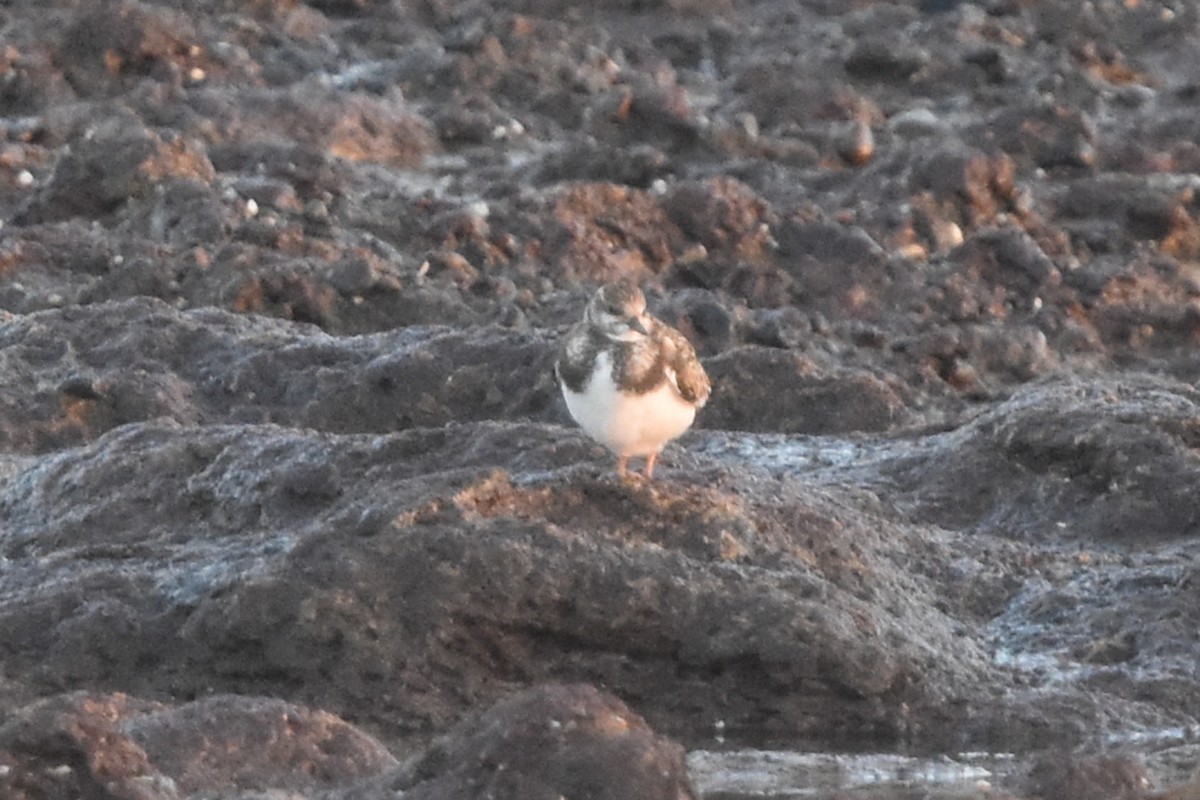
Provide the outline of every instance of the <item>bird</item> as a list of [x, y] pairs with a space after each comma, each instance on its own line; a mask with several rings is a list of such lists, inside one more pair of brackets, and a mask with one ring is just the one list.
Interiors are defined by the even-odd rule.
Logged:
[[682, 333], [647, 313], [644, 292], [630, 281], [602, 284], [587, 304], [582, 320], [570, 328], [560, 341], [554, 369], [571, 416], [589, 436], [604, 445], [617, 456], [617, 473], [625, 479], [630, 457], [645, 457], [644, 475], [650, 480], [661, 449], [692, 426], [697, 411], [708, 402], [712, 385], [692, 345]]

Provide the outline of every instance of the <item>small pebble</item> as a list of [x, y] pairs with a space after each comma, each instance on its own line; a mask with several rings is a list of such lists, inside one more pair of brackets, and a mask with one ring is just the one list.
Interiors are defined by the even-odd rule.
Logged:
[[856, 166], [861, 166], [867, 163], [873, 157], [875, 150], [875, 142], [873, 133], [866, 123], [860, 121], [852, 124], [851, 128], [839, 136], [838, 147], [839, 154], [849, 163]]
[[946, 132], [948, 126], [935, 114], [927, 108], [915, 108], [903, 111], [892, 116], [888, 122], [888, 127], [891, 132], [897, 135], [909, 138], [916, 138], [936, 135]]

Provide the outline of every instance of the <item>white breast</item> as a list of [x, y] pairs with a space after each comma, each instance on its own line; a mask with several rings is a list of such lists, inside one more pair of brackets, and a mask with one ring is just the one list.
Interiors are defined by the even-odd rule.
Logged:
[[654, 390], [641, 394], [621, 392], [612, 379], [612, 362], [609, 353], [602, 352], [598, 355], [593, 373], [582, 393], [573, 392], [563, 384], [563, 394], [571, 415], [587, 433], [620, 456], [643, 456], [659, 452], [666, 443], [684, 433], [693, 424], [696, 408], [679, 396], [671, 381], [666, 381]]

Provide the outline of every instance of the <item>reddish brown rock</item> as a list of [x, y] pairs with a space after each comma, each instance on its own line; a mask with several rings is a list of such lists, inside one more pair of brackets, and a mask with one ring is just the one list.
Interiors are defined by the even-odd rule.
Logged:
[[689, 779], [682, 748], [654, 734], [644, 720], [617, 698], [586, 685], [538, 686], [503, 700], [474, 720], [461, 725], [437, 742], [392, 785], [416, 800], [491, 798], [498, 800], [560, 796], [594, 800], [618, 800], [635, 797], [651, 800], [695, 800], [699, 796]]
[[548, 242], [559, 269], [565, 277], [597, 283], [623, 279], [644, 281], [664, 272], [671, 264], [675, 254], [682, 249], [683, 235], [670, 220], [657, 199], [648, 193], [608, 184], [593, 184], [574, 187], [562, 193], [555, 202], [554, 213], [558, 231]]
[[998, 213], [1014, 210], [1018, 201], [1019, 188], [1016, 183], [1016, 166], [1011, 157], [1004, 153], [988, 153], [956, 146], [918, 155], [908, 184], [914, 193], [928, 192], [937, 209], [949, 220], [965, 228], [988, 224]]
[[702, 245], [710, 252], [731, 255], [750, 260], [762, 260], [766, 255], [771, 229], [776, 220], [770, 205], [741, 182], [726, 178], [699, 183], [686, 183], [674, 187], [664, 200], [664, 207], [670, 217], [690, 239]]
[[148, 4], [125, 1], [114, 5], [92, 3], [83, 5], [84, 10], [64, 32], [55, 60], [73, 89], [82, 97], [113, 96], [129, 90], [144, 79], [178, 85], [190, 79], [188, 73], [191, 68], [200, 69], [205, 60], [197, 57], [202, 53], [194, 26], [188, 16], [180, 12]]
[[332, 715], [273, 700], [229, 696], [208, 698], [185, 706], [171, 707], [118, 694], [79, 693], [55, 697], [22, 709], [0, 727], [0, 791], [13, 800], [51, 800], [84, 797], [112, 800], [172, 800], [202, 792], [265, 790], [311, 791], [345, 784], [390, 770], [397, 762], [379, 743]]
[[131, 114], [125, 113], [112, 116], [79, 133], [79, 138], [59, 160], [45, 187], [36, 194], [18, 217], [23, 224], [62, 220], [74, 217], [96, 218], [117, 210], [124, 203], [151, 196], [164, 180], [185, 181], [206, 186], [214, 177], [213, 167], [198, 142], [168, 134], [166, 138], [147, 128]]
[[206, 791], [286, 790], [302, 791], [346, 785], [384, 772], [396, 766], [396, 760], [379, 742], [333, 714], [270, 699], [232, 696], [214, 696], [173, 708], [151, 710], [123, 720], [120, 729], [142, 748], [156, 769], [169, 777], [182, 795]]
[[1042, 758], [1034, 767], [1030, 776], [1035, 796], [1044, 800], [1139, 800], [1149, 797], [1147, 793], [1148, 782], [1144, 766], [1135, 759], [1127, 756], [1077, 758], [1062, 753]]

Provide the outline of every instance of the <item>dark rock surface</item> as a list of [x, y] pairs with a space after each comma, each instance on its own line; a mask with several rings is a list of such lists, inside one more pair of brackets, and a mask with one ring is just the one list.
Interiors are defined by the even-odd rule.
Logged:
[[433, 743], [419, 759], [386, 777], [387, 789], [401, 789], [408, 800], [465, 800], [499, 797], [553, 798], [582, 797], [611, 800], [635, 797], [651, 800], [695, 800], [698, 796], [687, 775], [683, 748], [654, 734], [642, 719], [622, 702], [587, 685], [550, 685], [525, 691], [507, 699]]
[[585, 685], [534, 687], [505, 700], [436, 740], [421, 758], [401, 766], [380, 743], [334, 715], [273, 699], [218, 695], [172, 707], [123, 695], [78, 692], [56, 696], [24, 708], [0, 728], [0, 791], [9, 799], [94, 797], [121, 800], [167, 800], [184, 797], [254, 797], [266, 792], [360, 800], [379, 798], [592, 797], [598, 800], [637, 797], [649, 800], [692, 800], [697, 796], [688, 778], [682, 748], [655, 735], [643, 720], [618, 699]]
[[[1012, 753], [1024, 777], [996, 787], [1019, 794], [1189, 797], [1200, 719], [1199, 501], [1200, 378], [1199, 9], [1165, 0], [1074, 2], [516, 2], [17, 0], [0, 7], [0, 797], [65, 798], [647, 797], [694, 797], [679, 752], [649, 729], [687, 744], [952, 754], [981, 749]], [[608, 455], [570, 424], [551, 372], [555, 342], [599, 280], [638, 279], [656, 311], [693, 339], [715, 383], [696, 428], [665, 453], [658, 481], [618, 481]]]

